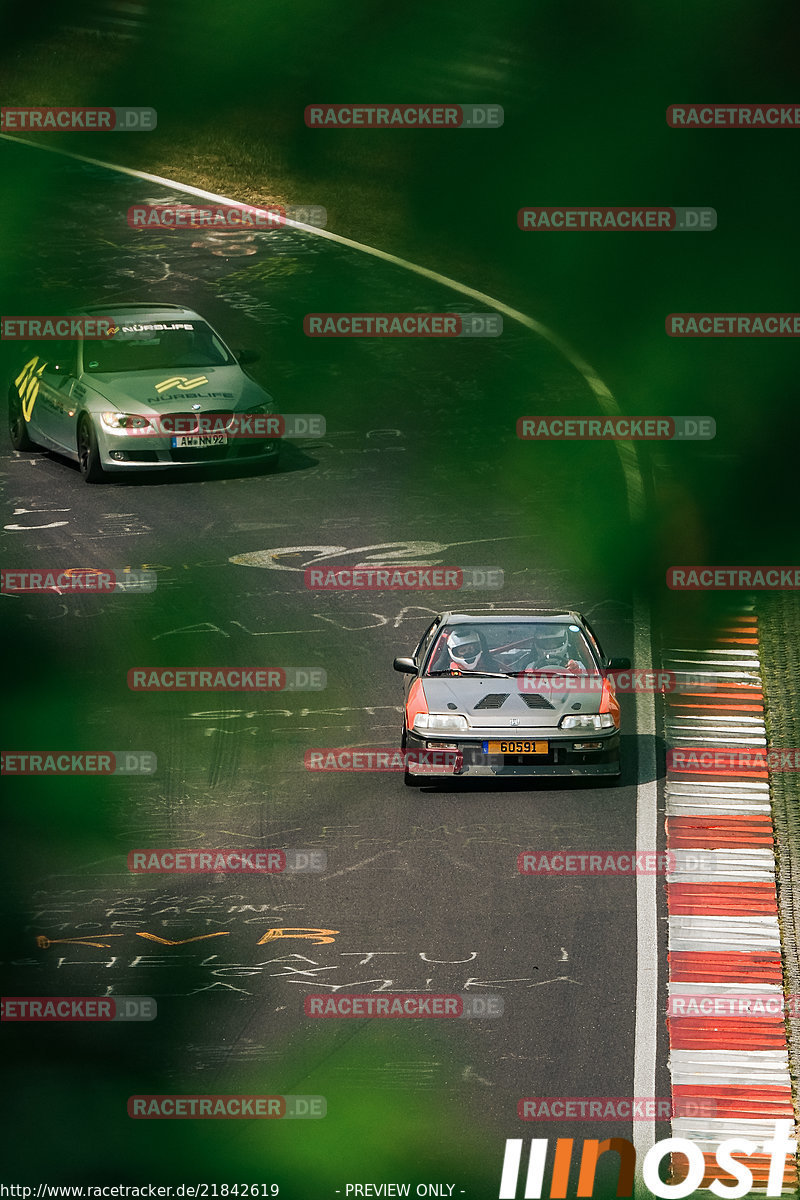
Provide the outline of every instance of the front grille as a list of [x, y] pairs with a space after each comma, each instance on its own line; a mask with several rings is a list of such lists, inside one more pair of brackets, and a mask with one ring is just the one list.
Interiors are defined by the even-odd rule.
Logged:
[[520, 696], [529, 709], [554, 709], [554, 706], [546, 698], [539, 694], [522, 693]]
[[488, 709], [497, 709], [501, 708], [503, 704], [508, 697], [508, 693], [504, 694], [486, 694], [474, 707], [475, 710]]
[[[191, 435], [199, 431], [198, 418], [214, 416], [214, 429], [204, 428], [203, 433], [221, 432], [220, 423], [215, 418], [232, 418], [235, 410], [216, 409], [211, 412], [171, 412], [163, 416], [169, 420], [173, 429], [177, 425], [180, 434]], [[222, 461], [228, 458], [235, 443], [230, 442], [223, 446], [169, 448], [170, 460], [175, 463], [200, 463]], [[230, 422], [225, 421], [226, 429]], [[167, 434], [171, 437], [176, 435]]]
[[174, 463], [200, 463], [225, 460], [228, 456], [228, 446], [215, 446], [200, 448], [169, 448], [170, 460]]
[[503, 755], [503, 766], [526, 766], [554, 764], [557, 760], [555, 750], [551, 747], [546, 755], [535, 755], [509, 754]]
[[[166, 421], [171, 428], [163, 430], [165, 436], [175, 436], [172, 432], [177, 422], [177, 432], [181, 434], [192, 434], [198, 432], [198, 422], [201, 417], [206, 419], [206, 427], [203, 432], [209, 432], [207, 418], [215, 418], [210, 432], [217, 431], [216, 426], [223, 424], [215, 419], [218, 418], [232, 418], [235, 414], [235, 410], [216, 409], [205, 412], [196, 411], [186, 412], [171, 412], [159, 414], [160, 419]], [[225, 427], [229, 426], [230, 422], [226, 420]]]

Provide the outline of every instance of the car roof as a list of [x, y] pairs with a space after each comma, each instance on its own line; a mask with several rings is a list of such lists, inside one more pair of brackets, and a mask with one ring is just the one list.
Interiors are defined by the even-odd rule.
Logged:
[[85, 306], [72, 311], [69, 315], [101, 315], [122, 319], [130, 317], [140, 321], [144, 318], [151, 321], [156, 321], [164, 318], [173, 320], [180, 318], [195, 320], [204, 320], [199, 314], [181, 305], [151, 301], [122, 303], [106, 302], [101, 304]]
[[486, 614], [473, 614], [454, 612], [447, 612], [440, 614], [440, 621], [449, 624], [460, 623], [481, 624], [513, 621], [525, 623], [556, 622], [574, 622], [585, 623], [582, 615], [576, 611], [570, 610], [542, 609], [520, 613], [510, 610], [508, 612], [496, 611]]

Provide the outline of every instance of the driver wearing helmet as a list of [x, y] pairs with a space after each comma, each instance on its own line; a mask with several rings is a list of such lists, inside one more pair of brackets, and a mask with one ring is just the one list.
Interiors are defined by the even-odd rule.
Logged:
[[455, 627], [447, 638], [446, 645], [450, 661], [448, 670], [455, 675], [475, 671], [483, 671], [498, 672], [503, 668], [495, 661], [486, 648], [483, 636], [478, 629], [470, 627]]
[[538, 658], [535, 669], [549, 669], [572, 673], [587, 673], [587, 668], [579, 658], [574, 657], [570, 642], [569, 631], [566, 626], [547, 625], [536, 631], [534, 643]]

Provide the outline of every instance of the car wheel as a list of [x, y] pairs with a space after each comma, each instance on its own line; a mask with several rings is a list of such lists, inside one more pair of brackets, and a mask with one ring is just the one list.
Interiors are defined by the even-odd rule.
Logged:
[[[405, 765], [403, 779], [405, 786], [410, 787], [420, 787], [424, 781], [424, 777], [415, 776], [411, 774]], [[404, 751], [407, 749], [407, 740], [406, 731], [404, 727], [401, 737], [401, 750]]]
[[28, 451], [36, 448], [28, 434], [27, 425], [22, 414], [22, 401], [16, 389], [12, 387], [9, 391], [8, 402], [8, 419], [10, 440], [14, 449], [20, 451]]
[[83, 416], [78, 429], [78, 456], [80, 472], [85, 482], [90, 483], [102, 482], [106, 476], [100, 461], [99, 452], [95, 430], [89, 418]]
[[404, 771], [403, 781], [406, 787], [420, 787], [424, 782], [424, 778], [422, 777], [412, 775], [407, 768]]

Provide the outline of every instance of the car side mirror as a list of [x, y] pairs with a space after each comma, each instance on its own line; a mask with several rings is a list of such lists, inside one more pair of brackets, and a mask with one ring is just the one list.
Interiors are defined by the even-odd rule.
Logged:
[[241, 365], [245, 365], [259, 361], [260, 355], [258, 351], [249, 349], [242, 349], [234, 352], [234, 356]]
[[417, 674], [418, 670], [418, 666], [412, 658], [402, 657], [394, 658], [393, 667], [396, 671], [407, 674]]
[[606, 665], [606, 669], [613, 670], [626, 670], [631, 668], [631, 660], [626, 657], [618, 657], [608, 659]]

